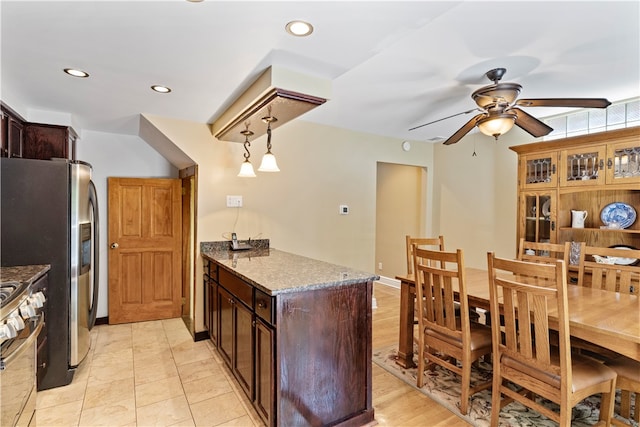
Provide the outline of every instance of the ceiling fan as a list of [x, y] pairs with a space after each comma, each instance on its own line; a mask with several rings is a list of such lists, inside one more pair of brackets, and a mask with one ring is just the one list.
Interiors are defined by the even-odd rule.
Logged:
[[411, 128], [410, 131], [444, 120], [460, 115], [478, 111], [479, 112], [443, 143], [449, 145], [456, 143], [476, 126], [483, 133], [496, 139], [516, 125], [535, 137], [539, 137], [549, 134], [553, 129], [541, 121], [517, 107], [565, 107], [588, 108], [605, 108], [611, 104], [606, 98], [552, 98], [530, 99], [517, 99], [522, 87], [516, 83], [500, 83], [501, 79], [506, 72], [506, 68], [494, 68], [484, 75], [495, 84], [483, 87], [473, 92], [471, 96], [479, 108], [475, 108]]

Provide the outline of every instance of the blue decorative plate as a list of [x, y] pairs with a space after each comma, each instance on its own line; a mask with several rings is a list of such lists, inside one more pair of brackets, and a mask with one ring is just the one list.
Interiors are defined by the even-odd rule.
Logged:
[[614, 202], [604, 207], [600, 216], [603, 223], [608, 226], [613, 223], [619, 224], [620, 228], [625, 229], [632, 225], [636, 219], [636, 212], [634, 208], [626, 203], [618, 202]]

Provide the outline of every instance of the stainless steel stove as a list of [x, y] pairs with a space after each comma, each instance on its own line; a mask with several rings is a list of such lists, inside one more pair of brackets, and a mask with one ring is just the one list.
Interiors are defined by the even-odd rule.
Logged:
[[44, 324], [43, 306], [46, 300], [44, 293], [33, 288], [33, 283], [11, 282], [0, 283], [0, 394], [2, 398], [0, 402], [0, 425], [7, 426], [35, 425], [34, 415], [35, 411], [36, 379], [36, 346], [38, 335]]

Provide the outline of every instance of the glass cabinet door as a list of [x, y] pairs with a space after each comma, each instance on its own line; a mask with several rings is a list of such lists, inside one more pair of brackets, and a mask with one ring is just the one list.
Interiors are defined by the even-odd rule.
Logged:
[[521, 184], [526, 188], [545, 188], [556, 187], [557, 183], [557, 170], [556, 166], [558, 153], [556, 151], [547, 153], [538, 153], [534, 155], [528, 155], [522, 156], [522, 163], [520, 169], [521, 173], [520, 180]]
[[640, 143], [636, 141], [621, 143], [611, 144], [607, 153], [606, 180], [607, 184], [611, 184], [640, 183]]
[[561, 153], [560, 172], [560, 186], [573, 186], [596, 185], [604, 183], [604, 170], [606, 150], [604, 145], [602, 146], [597, 146], [586, 149], [580, 149], [566, 150]]
[[538, 192], [521, 193], [520, 206], [520, 231], [519, 235], [527, 241], [552, 243], [556, 243], [556, 196], [555, 192], [540, 193]]

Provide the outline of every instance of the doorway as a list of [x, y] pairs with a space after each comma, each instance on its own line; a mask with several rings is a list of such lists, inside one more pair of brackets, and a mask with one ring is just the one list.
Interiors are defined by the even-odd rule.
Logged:
[[381, 276], [381, 281], [390, 284], [394, 284], [396, 275], [406, 274], [406, 242], [404, 237], [408, 234], [414, 236], [424, 236], [427, 231], [426, 223], [427, 213], [426, 199], [427, 179], [427, 171], [424, 167], [378, 162], [377, 167], [376, 198], [376, 243], [374, 272]]

